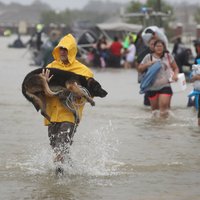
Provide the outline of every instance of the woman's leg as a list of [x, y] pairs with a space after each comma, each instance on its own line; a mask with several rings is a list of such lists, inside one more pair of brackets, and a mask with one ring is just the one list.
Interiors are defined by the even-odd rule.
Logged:
[[127, 69], [128, 67], [128, 63], [125, 59], [124, 64], [124, 68]]
[[159, 97], [159, 102], [160, 116], [165, 118], [168, 117], [168, 111], [170, 108], [171, 99], [172, 95], [170, 94], [160, 94]]
[[149, 99], [152, 111], [158, 110], [159, 108], [159, 100], [158, 102], [159, 98], [159, 94], [155, 94], [154, 96], [150, 96]]
[[127, 61], [125, 61], [124, 66], [125, 69], [127, 69], [131, 68], [131, 64]]

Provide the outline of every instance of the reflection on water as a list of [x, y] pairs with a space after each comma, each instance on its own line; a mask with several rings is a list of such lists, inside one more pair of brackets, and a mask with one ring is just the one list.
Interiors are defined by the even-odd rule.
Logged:
[[95, 98], [96, 106], [91, 108], [87, 103], [82, 122], [79, 126], [70, 152], [71, 162], [64, 164], [65, 175], [59, 178], [55, 176], [55, 166], [52, 160], [52, 154], [47, 135], [47, 128], [43, 126], [42, 116], [36, 112], [30, 103], [25, 100], [21, 93], [21, 84], [25, 74], [34, 68], [29, 66], [30, 60], [30, 54], [23, 56], [26, 49], [14, 50], [5, 47], [13, 38], [0, 38], [1, 45], [0, 47], [2, 56], [0, 68], [1, 82], [0, 87], [1, 91], [0, 106], [1, 113], [0, 118], [1, 125], [0, 144], [0, 189], [1, 199], [11, 200], [22, 199], [41, 200], [45, 199], [52, 200], [57, 199], [80, 200], [108, 200], [113, 199], [120, 200], [124, 199], [145, 200], [168, 200], [199, 199], [200, 177], [199, 147], [200, 143], [200, 130], [197, 124], [197, 119], [195, 110], [186, 107], [188, 94], [192, 87], [189, 83], [187, 90], [181, 93], [174, 94], [170, 116], [166, 119], [161, 119], [153, 116], [149, 108], [142, 105], [143, 98], [139, 93], [139, 87], [137, 83], [137, 74], [135, 70], [112, 69], [98, 70], [94, 69], [96, 79], [100, 81], [103, 87], [107, 89], [109, 93], [105, 99]]

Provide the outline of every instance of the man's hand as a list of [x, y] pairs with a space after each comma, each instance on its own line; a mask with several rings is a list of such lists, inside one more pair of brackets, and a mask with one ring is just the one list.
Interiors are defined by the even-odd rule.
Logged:
[[42, 71], [42, 75], [45, 79], [48, 83], [49, 82], [53, 76], [52, 74], [50, 77], [50, 70], [48, 69], [45, 70], [44, 68]]

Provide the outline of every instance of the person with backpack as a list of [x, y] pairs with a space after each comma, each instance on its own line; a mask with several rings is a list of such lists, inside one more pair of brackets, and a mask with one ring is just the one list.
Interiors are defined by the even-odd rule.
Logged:
[[179, 70], [173, 56], [167, 51], [165, 43], [161, 40], [156, 40], [154, 44], [154, 52], [146, 55], [138, 67], [139, 72], [149, 71], [148, 70], [152, 65], [158, 61], [160, 61], [161, 65], [161, 67], [157, 74], [156, 74], [152, 83], [147, 92], [149, 98], [152, 111], [154, 112], [159, 109], [159, 113], [160, 117], [164, 117], [164, 118], [168, 116], [168, 111], [170, 108], [171, 98], [173, 94], [170, 84], [170, 80], [171, 78], [174, 82], [178, 80], [178, 74]]

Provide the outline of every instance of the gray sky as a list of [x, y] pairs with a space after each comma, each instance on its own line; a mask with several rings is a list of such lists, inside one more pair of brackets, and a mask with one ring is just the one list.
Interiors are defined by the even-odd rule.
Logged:
[[[48, 4], [53, 8], [60, 10], [63, 10], [67, 8], [73, 9], [75, 8], [80, 9], [84, 7], [89, 0], [41, 0], [39, 1], [44, 2]], [[33, 0], [0, 0], [0, 2], [2, 2], [6, 4], [13, 2], [17, 2], [21, 4], [28, 5], [35, 1]], [[125, 3], [130, 2], [130, 0], [109, 0], [113, 2], [117, 2], [121, 3], [123, 1]], [[105, 1], [107, 0], [103, 0], [101, 1]]]
[[[79, 9], [83, 8], [89, 0], [39, 0], [46, 3], [47, 3], [53, 8], [57, 10], [63, 10], [67, 8], [72, 9], [76, 8]], [[0, 0], [0, 2], [7, 4], [11, 2], [17, 2], [21, 4], [27, 5], [31, 5], [30, 4], [35, 1], [33, 0]], [[122, 3], [120, 2], [126, 3], [132, 1], [130, 0], [109, 0], [113, 2], [117, 2]], [[199, 0], [189, 0], [190, 3], [199, 3]], [[188, 0], [175, 0], [175, 2], [188, 2]], [[174, 0], [165, 0], [168, 2], [174, 2]], [[145, 0], [140, 0], [141, 2], [145, 2]], [[101, 0], [104, 1], [108, 1], [106, 0]]]

